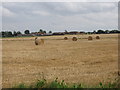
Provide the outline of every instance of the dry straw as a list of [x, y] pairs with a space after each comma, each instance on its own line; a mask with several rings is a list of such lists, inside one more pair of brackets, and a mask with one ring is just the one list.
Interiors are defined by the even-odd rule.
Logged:
[[88, 40], [93, 40], [92, 36], [90, 36], [89, 35]]
[[41, 39], [41, 44], [44, 44], [44, 39]]
[[44, 43], [44, 39], [40, 39], [36, 37], [35, 40], [35, 45], [45, 44]]
[[96, 36], [96, 39], [100, 39], [100, 37], [98, 36]]
[[72, 38], [73, 41], [77, 41], [77, 38], [75, 37]]
[[64, 37], [64, 40], [68, 40], [68, 37]]

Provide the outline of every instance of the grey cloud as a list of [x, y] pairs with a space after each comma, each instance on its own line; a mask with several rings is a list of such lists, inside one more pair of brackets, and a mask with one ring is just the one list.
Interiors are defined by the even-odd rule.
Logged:
[[52, 14], [70, 15], [79, 14], [95, 13], [102, 12], [110, 11], [115, 9], [117, 4], [118, 3], [85, 3], [71, 2], [73, 3], [69, 2], [65, 3], [59, 2], [61, 3], [55, 2], [43, 2], [35, 3], [37, 2], [31, 3], [27, 2], [27, 3], [20, 2], [22, 3], [9, 3], [12, 5], [8, 5], [7, 3], [4, 4], [3, 2], [3, 6], [9, 9], [13, 12], [23, 14], [31, 14], [31, 11], [42, 11], [40, 10], [44, 11], [43, 10]]
[[[71, 2], [73, 3], [67, 2], [66, 3], [60, 2], [39, 2], [31, 2], [33, 3], [28, 2], [24, 3], [25, 2], [21, 2], [19, 3], [3, 3], [3, 8], [4, 8], [10, 11], [7, 11], [14, 14], [14, 17], [8, 17], [3, 14], [3, 28], [6, 29], [10, 28], [9, 29], [13, 30], [13, 28], [23, 30], [27, 28], [33, 30], [38, 30], [39, 28], [43, 28], [47, 30], [55, 30], [53, 31], [59, 30], [57, 31], [67, 29], [69, 30], [72, 29], [76, 29], [90, 30], [102, 28], [106, 29], [110, 27], [111, 28], [118, 28], [116, 27], [117, 23], [117, 7], [118, 9], [117, 3], [81, 3]], [[4, 14], [4, 11], [3, 12]]]
[[0, 3], [0, 30], [2, 30], [2, 3]]

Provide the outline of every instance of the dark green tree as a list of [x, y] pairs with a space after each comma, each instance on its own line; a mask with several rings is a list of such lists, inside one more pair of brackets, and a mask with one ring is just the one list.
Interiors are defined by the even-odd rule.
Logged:
[[46, 31], [43, 31], [43, 33], [46, 33]]
[[98, 34], [104, 34], [106, 32], [102, 30], [98, 30], [97, 33]]
[[52, 33], [52, 31], [49, 31], [49, 33]]
[[8, 37], [12, 37], [13, 35], [11, 31], [8, 31]]
[[38, 31], [41, 33], [45, 32], [41, 29]]
[[19, 30], [17, 33], [18, 36], [18, 34], [22, 34]]
[[30, 31], [29, 30], [25, 30], [24, 33], [26, 34], [30, 34]]
[[2, 31], [2, 37], [12, 37], [13, 35], [11, 31]]
[[96, 31], [94, 29], [93, 34], [96, 34]]
[[105, 32], [107, 35], [110, 31], [109, 30], [105, 30]]
[[5, 33], [6, 32], [2, 31], [2, 37], [5, 37]]
[[108, 33], [120, 33], [120, 31], [118, 30], [112, 30]]
[[17, 32], [15, 30], [13, 33], [13, 36], [17, 36]]

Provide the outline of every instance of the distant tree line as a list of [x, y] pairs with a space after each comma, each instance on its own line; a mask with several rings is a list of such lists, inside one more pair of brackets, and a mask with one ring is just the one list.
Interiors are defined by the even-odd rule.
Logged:
[[[1, 31], [0, 34], [1, 37], [14, 37], [18, 36], [22, 34], [22, 32], [18, 31], [12, 31], [14, 32], [10, 31]], [[46, 31], [41, 29], [36, 33], [40, 33], [45, 34], [46, 32]], [[24, 34], [31, 34], [30, 30], [26, 30], [25, 29]], [[47, 32], [50, 33], [52, 33], [52, 31]]]
[[19, 34], [23, 34], [19, 31], [16, 32], [15, 30], [14, 32], [8, 31], [4, 31], [0, 32], [0, 33], [2, 37], [11, 37], [18, 36]]
[[94, 34], [109, 34], [120, 33], [120, 31], [118, 30], [96, 30], [98, 31], [89, 32], [87, 33]]
[[[14, 37], [18, 36], [22, 34], [20, 31], [12, 31], [14, 32], [8, 31], [1, 31], [0, 34], [1, 37]], [[84, 33], [91, 34], [109, 34], [120, 33], [120, 31], [118, 30], [99, 30], [95, 31], [95, 30], [91, 32], [86, 32]], [[39, 33], [46, 34], [46, 31], [41, 29], [36, 33]], [[30, 30], [26, 30], [25, 29], [24, 34], [31, 34]], [[64, 33], [67, 34], [68, 32], [66, 29]], [[52, 31], [47, 32], [50, 33], [52, 33]]]

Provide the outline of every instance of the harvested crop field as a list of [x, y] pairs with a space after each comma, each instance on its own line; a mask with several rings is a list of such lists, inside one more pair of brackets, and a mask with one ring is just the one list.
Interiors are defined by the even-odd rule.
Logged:
[[[44, 45], [37, 45], [37, 47], [34, 43], [34, 37], [24, 38], [3, 38], [2, 43], [2, 78], [3, 88], [6, 88], [14, 86], [14, 85], [22, 83], [29, 84], [36, 82], [37, 79], [41, 79], [44, 78], [48, 81], [53, 81], [57, 76], [59, 80], [65, 80], [66, 83], [82, 83], [86, 85], [98, 85], [99, 82], [108, 83], [106, 82], [114, 81], [117, 75], [118, 65], [118, 35], [116, 34], [101, 35], [103, 34], [99, 35], [72, 35], [56, 36], [52, 36], [40, 37], [46, 40], [45, 41]], [[73, 36], [78, 37], [78, 41], [72, 41], [72, 37], [75, 37]], [[88, 36], [92, 36], [94, 40], [87, 40]], [[99, 40], [95, 39], [96, 36], [100, 36]], [[64, 40], [64, 37], [68, 37], [68, 40]]]

